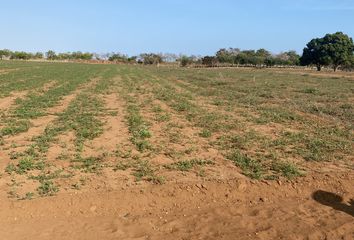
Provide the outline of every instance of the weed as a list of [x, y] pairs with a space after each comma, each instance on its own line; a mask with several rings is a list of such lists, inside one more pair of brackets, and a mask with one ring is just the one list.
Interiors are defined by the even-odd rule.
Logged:
[[276, 172], [280, 172], [284, 177], [291, 179], [295, 177], [302, 176], [303, 174], [298, 168], [297, 166], [292, 163], [288, 162], [274, 162], [271, 169]]
[[29, 121], [27, 120], [18, 120], [12, 121], [13, 120], [9, 121], [8, 125], [1, 129], [1, 130], [0, 134], [4, 136], [7, 135], [15, 135], [19, 133], [28, 131], [31, 125]]
[[82, 158], [79, 156], [77, 156], [73, 161], [74, 165], [72, 166], [77, 169], [81, 169], [82, 171], [92, 173], [96, 173], [100, 171], [103, 167], [102, 160], [100, 157], [92, 157]]
[[316, 94], [318, 90], [314, 88], [307, 88], [302, 91], [301, 92], [308, 94]]
[[200, 137], [207, 138], [211, 137], [212, 133], [208, 130], [207, 129], [203, 129], [199, 134]]
[[254, 160], [238, 151], [233, 151], [227, 158], [233, 162], [236, 166], [240, 167], [245, 175], [255, 179], [259, 179], [262, 177], [263, 171], [264, 171], [262, 166], [259, 161]]
[[34, 197], [34, 193], [32, 192], [27, 192], [24, 197], [19, 200], [32, 200]]
[[36, 176], [30, 176], [29, 179], [38, 180], [40, 182], [54, 179], [59, 178], [68, 178], [74, 176], [71, 174], [60, 174], [64, 171], [62, 170], [57, 170], [51, 173], [45, 172], [44, 172]]
[[162, 113], [160, 112], [156, 114], [156, 121], [161, 122], [167, 122], [171, 120], [171, 115], [168, 113]]
[[171, 165], [165, 165], [166, 168], [171, 170], [188, 171], [191, 169], [195, 166], [199, 166], [212, 165], [214, 164], [214, 162], [210, 160], [204, 160], [194, 159], [192, 160], [182, 161], [170, 164]]
[[137, 149], [141, 152], [142, 152], [148, 149], [151, 149], [151, 146], [147, 139], [151, 137], [151, 134], [148, 129], [147, 125], [140, 114], [139, 109], [136, 105], [129, 105], [128, 108], [128, 116], [127, 116], [129, 128], [130, 133], [133, 135], [131, 139], [132, 143], [136, 145]]
[[114, 167], [113, 170], [115, 171], [120, 170], [124, 171], [132, 167], [134, 165], [130, 162], [120, 162], [122, 161], [118, 162]]
[[59, 190], [59, 187], [52, 182], [53, 181], [48, 180], [44, 180], [40, 182], [40, 185], [37, 189], [38, 194], [41, 196], [52, 196], [56, 194]]
[[155, 171], [148, 161], [145, 161], [139, 160], [135, 162], [133, 168], [133, 176], [135, 176], [137, 181], [145, 180], [148, 181], [152, 182], [156, 184], [163, 184], [165, 181], [163, 177], [161, 176], [157, 176], [155, 173]]
[[36, 160], [29, 156], [26, 156], [19, 161], [17, 165], [15, 165], [12, 163], [11, 163], [7, 166], [5, 171], [10, 174], [10, 173], [14, 172], [18, 174], [24, 174], [32, 170], [43, 170], [45, 166], [44, 162], [40, 161], [36, 161]]

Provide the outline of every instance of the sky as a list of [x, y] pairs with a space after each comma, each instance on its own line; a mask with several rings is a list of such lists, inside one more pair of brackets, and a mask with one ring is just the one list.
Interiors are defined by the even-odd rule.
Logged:
[[300, 54], [307, 42], [313, 38], [340, 31], [354, 38], [354, 0], [201, 0], [0, 0], [0, 49], [7, 49], [31, 52], [53, 50], [58, 52], [79, 51], [85, 51], [101, 53], [110, 52], [118, 52], [130, 55], [135, 55], [145, 52], [162, 52], [167, 53], [203, 55], [214, 54], [218, 49], [231, 47], [243, 49], [254, 49], [265, 48], [274, 53], [290, 50], [295, 50]]

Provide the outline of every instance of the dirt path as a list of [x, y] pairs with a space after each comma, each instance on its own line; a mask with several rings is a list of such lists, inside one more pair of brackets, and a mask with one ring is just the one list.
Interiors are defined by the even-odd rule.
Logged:
[[[354, 178], [353, 172], [339, 174], [326, 176], [314, 175], [304, 178], [297, 182], [255, 182], [248, 180], [240, 179], [218, 182], [182, 182], [170, 183], [160, 186], [144, 184], [123, 188], [118, 181], [115, 189], [92, 190], [70, 194], [66, 193], [54, 197], [37, 199], [30, 201], [14, 201], [1, 197], [2, 207], [0, 211], [0, 228], [2, 239], [12, 240], [33, 239], [66, 239], [188, 239], [346, 239], [354, 239], [354, 206], [348, 203], [354, 196], [352, 185]], [[344, 199], [342, 203], [338, 202], [330, 193], [340, 194]], [[311, 196], [317, 191], [315, 197], [317, 201]], [[317, 192], [320, 190], [329, 192]]]

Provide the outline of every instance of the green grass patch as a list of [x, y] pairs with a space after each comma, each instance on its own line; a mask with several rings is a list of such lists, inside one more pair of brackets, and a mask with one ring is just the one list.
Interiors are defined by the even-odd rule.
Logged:
[[195, 167], [196, 166], [200, 166], [213, 165], [214, 163], [214, 162], [210, 160], [206, 160], [195, 159], [191, 160], [181, 161], [167, 165], [164, 167], [170, 170], [187, 171], [188, 171]]
[[243, 174], [251, 178], [256, 179], [261, 179], [263, 175], [264, 171], [262, 164], [258, 161], [251, 158], [244, 154], [239, 151], [235, 150], [230, 154], [226, 157], [230, 160], [238, 167], [242, 169]]

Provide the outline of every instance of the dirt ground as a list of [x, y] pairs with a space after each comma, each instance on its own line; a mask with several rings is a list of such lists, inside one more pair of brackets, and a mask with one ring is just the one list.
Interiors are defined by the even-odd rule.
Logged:
[[[283, 177], [278, 180], [253, 180], [247, 177], [212, 144], [218, 140], [214, 134], [208, 139], [200, 136], [201, 128], [186, 119], [183, 113], [179, 113], [164, 101], [154, 98], [152, 89], [156, 86], [148, 84], [123, 97], [116, 92], [96, 95], [102, 100], [106, 114], [96, 114], [103, 125], [101, 134], [94, 139], [85, 141], [81, 155], [86, 158], [92, 157], [103, 158], [102, 170], [95, 172], [87, 172], [73, 168], [69, 158], [75, 155], [75, 134], [73, 130], [62, 133], [51, 143], [46, 154], [46, 161], [52, 165], [41, 172], [36, 168], [30, 175], [8, 174], [5, 169], [13, 160], [15, 151], [24, 153], [34, 142], [33, 138], [42, 134], [50, 124], [55, 124], [58, 117], [91, 84], [64, 97], [53, 107], [46, 109], [46, 116], [31, 119], [29, 130], [15, 135], [4, 136], [0, 151], [0, 202], [0, 240], [22, 240], [73, 239], [77, 240], [156, 239], [182, 239], [238, 239], [257, 240], [280, 239], [293, 240], [354, 239], [354, 170], [350, 168], [353, 158], [348, 153], [348, 165], [343, 162], [305, 162], [306, 175], [288, 179]], [[139, 152], [133, 144], [127, 123], [127, 96], [132, 97], [139, 106], [139, 115], [148, 122], [152, 135], [148, 140], [154, 148], [145, 152]], [[123, 169], [113, 169], [119, 163], [124, 163], [137, 157], [149, 162], [156, 173], [164, 177], [165, 182], [161, 184], [151, 181], [138, 181], [133, 175], [134, 167]], [[30, 176], [50, 176], [57, 170], [62, 170], [55, 181], [61, 189], [52, 196], [37, 196], [33, 198], [24, 198], [25, 194], [35, 192], [38, 185]], [[189, 171], [173, 171], [163, 167], [177, 162], [181, 159], [205, 159], [213, 161], [212, 165], [205, 164]], [[286, 127], [278, 123], [262, 125], [248, 123], [242, 126], [253, 129], [273, 138]], [[16, 98], [24, 97], [27, 92], [19, 92], [0, 99], [0, 112], [7, 113], [16, 106]], [[194, 103], [210, 111], [226, 114], [232, 114], [210, 104], [207, 97], [199, 96]], [[235, 109], [235, 114], [229, 118], [246, 122], [245, 117]], [[14, 188], [17, 192], [17, 200], [11, 192]], [[155, 119], [164, 117], [171, 119], [165, 121]]]
[[[163, 185], [153, 185], [146, 183], [126, 184], [113, 178], [103, 186], [46, 198], [41, 198], [30, 201], [11, 201], [2, 191], [0, 215], [0, 225], [1, 239], [13, 240], [26, 239], [145, 239], [316, 239], [354, 239], [354, 215], [353, 190], [354, 174], [350, 172], [342, 172], [334, 174], [317, 174], [293, 181], [255, 181], [239, 178], [222, 181], [188, 182], [184, 181], [167, 183]], [[333, 194], [341, 195], [342, 199]]]

